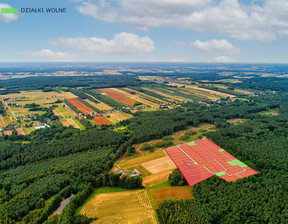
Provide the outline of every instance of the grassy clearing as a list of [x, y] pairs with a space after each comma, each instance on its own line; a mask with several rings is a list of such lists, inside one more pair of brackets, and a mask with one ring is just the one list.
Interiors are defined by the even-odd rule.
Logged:
[[125, 161], [117, 163], [117, 165], [123, 169], [128, 169], [126, 168], [134, 167], [141, 164], [142, 163], [150, 161], [156, 159], [166, 156], [162, 149], [161, 151], [159, 151], [147, 154], [132, 158], [133, 159], [128, 159]]
[[62, 106], [64, 105], [60, 105], [55, 109], [57, 113], [61, 116], [65, 118], [70, 118], [75, 116], [71, 116], [73, 115], [67, 111], [65, 107]]
[[172, 186], [167, 186], [169, 187], [165, 187], [151, 188], [149, 189], [149, 193], [152, 199], [152, 202], [156, 209], [157, 207], [158, 209], [158, 205], [162, 202], [166, 200], [171, 200], [192, 199], [193, 197], [191, 189], [191, 187], [187, 186], [176, 187], [176, 186], [170, 187]]
[[150, 200], [146, 190], [137, 190], [133, 191], [127, 191], [123, 192], [111, 193], [98, 194], [94, 197], [84, 206], [80, 212], [80, 214], [84, 214], [90, 217], [96, 217], [99, 219], [93, 223], [111, 224], [115, 223], [119, 224], [136, 223], [157, 223], [154, 214]]

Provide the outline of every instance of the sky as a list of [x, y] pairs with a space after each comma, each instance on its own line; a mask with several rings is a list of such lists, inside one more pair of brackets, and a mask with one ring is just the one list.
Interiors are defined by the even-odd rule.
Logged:
[[[0, 14], [0, 62], [43, 62], [54, 61], [89, 62], [207, 62], [260, 63], [288, 63], [288, 0], [156, 0], [36, 0], [0, 0], [0, 8], [18, 7], [18, 14]], [[21, 8], [66, 8], [66, 13], [21, 13]]]

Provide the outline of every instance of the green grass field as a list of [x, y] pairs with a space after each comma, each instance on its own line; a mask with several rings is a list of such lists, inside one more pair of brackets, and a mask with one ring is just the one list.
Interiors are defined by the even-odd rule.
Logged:
[[67, 108], [65, 108], [61, 105], [60, 105], [55, 109], [57, 113], [62, 114], [62, 116], [64, 116], [66, 118], [73, 118], [74, 116], [65, 109]]
[[72, 118], [72, 119], [80, 128], [80, 130], [85, 130], [87, 129], [83, 126], [85, 125], [81, 125], [83, 124], [76, 118]]

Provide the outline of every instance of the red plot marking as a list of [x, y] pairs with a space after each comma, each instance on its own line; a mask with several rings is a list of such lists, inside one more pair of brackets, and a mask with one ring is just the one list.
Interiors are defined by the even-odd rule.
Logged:
[[93, 110], [83, 104], [74, 98], [68, 98], [70, 99], [66, 99], [78, 109], [86, 115], [91, 114], [89, 113], [93, 112]]
[[121, 102], [130, 106], [133, 106], [135, 103], [136, 102], [123, 96], [108, 89], [97, 89], [100, 91], [107, 94], [108, 95], [113, 98]]
[[93, 119], [97, 124], [102, 125], [108, 125], [112, 124], [112, 122], [105, 118], [99, 115], [98, 115]]
[[258, 174], [258, 172], [247, 166], [236, 158], [211, 141], [206, 138], [196, 141], [192, 144], [185, 144], [171, 148], [166, 150], [168, 154], [173, 161], [179, 169], [183, 175], [190, 186], [200, 182], [214, 175], [216, 175], [225, 180], [229, 182], [232, 181], [253, 175]]

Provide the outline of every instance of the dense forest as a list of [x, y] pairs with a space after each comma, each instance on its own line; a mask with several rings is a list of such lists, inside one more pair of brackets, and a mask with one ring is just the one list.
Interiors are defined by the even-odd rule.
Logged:
[[[133, 118], [120, 122], [114, 126], [118, 127], [125, 126], [125, 131], [116, 131], [115, 127], [102, 126], [81, 131], [71, 128], [54, 125], [49, 128], [36, 131], [25, 137], [25, 142], [15, 139], [0, 138], [0, 223], [44, 223], [52, 212], [58, 207], [61, 199], [75, 193], [75, 196], [64, 210], [61, 216], [61, 223], [74, 224], [88, 221], [84, 217], [74, 215], [76, 208], [82, 204], [94, 188], [102, 186], [118, 186], [126, 188], [142, 188], [142, 178], [128, 178], [120, 179], [119, 175], [109, 173], [116, 160], [130, 149], [133, 144], [161, 138], [191, 126], [197, 126], [202, 123], [208, 123], [216, 125], [216, 130], [205, 134], [209, 138], [254, 169], [260, 172], [258, 175], [231, 183], [226, 182], [218, 178], [213, 178], [198, 184], [192, 188], [195, 200], [167, 201], [159, 205], [157, 212], [160, 223], [288, 223], [287, 188], [288, 128], [288, 111], [287, 96], [284, 85], [279, 93], [266, 92], [260, 95], [248, 97], [244, 100], [236, 100], [232, 102], [221, 101], [220, 103], [212, 102], [209, 107], [205, 105], [191, 102], [184, 104], [182, 108], [135, 113]], [[61, 86], [72, 88], [76, 85], [86, 87], [78, 96], [82, 99], [94, 96], [100, 100], [116, 107], [123, 106], [102, 95], [94, 88], [117, 86], [127, 86], [136, 91], [145, 91], [149, 96], [155, 93], [140, 89], [137, 85], [138, 81], [134, 76], [103, 76], [95, 77], [55, 77], [47, 79], [36, 77], [31, 85], [27, 85], [28, 79], [14, 82], [7, 80], [7, 91], [18, 91], [22, 88], [40, 89]], [[169, 179], [177, 185], [185, 184], [179, 172], [175, 171], [174, 175]], [[240, 124], [230, 124], [227, 119], [240, 118], [246, 121]], [[276, 110], [280, 113], [274, 116], [262, 114], [270, 110]], [[256, 86], [259, 90], [267, 81], [260, 81]], [[215, 80], [213, 74], [207, 73], [207, 77]], [[50, 205], [44, 206], [42, 202], [48, 200]], [[53, 115], [51, 107], [46, 113]], [[241, 85], [248, 85], [246, 79]], [[72, 106], [66, 101], [67, 106]]]
[[[17, 79], [13, 79], [1, 80], [0, 84], [0, 95], [11, 93], [18, 93], [22, 90], [36, 90], [51, 91], [56, 88], [61, 87], [65, 87], [69, 88], [78, 87], [101, 88], [110, 87], [121, 87], [129, 85], [138, 85], [139, 81], [136, 76], [122, 75], [100, 75], [96, 76], [46, 76], [48, 77], [40, 76], [30, 77]], [[6, 88], [2, 90], [1, 88]]]
[[286, 106], [287, 99], [287, 95], [283, 94], [277, 107], [281, 111], [281, 115], [275, 116], [259, 116], [255, 114], [243, 114], [243, 118], [250, 119], [242, 124], [234, 125], [229, 124], [224, 127], [219, 126], [217, 131], [208, 133], [207, 137], [246, 163], [253, 168], [260, 172], [258, 175], [247, 178], [231, 183], [226, 182], [218, 178], [213, 177], [196, 185], [192, 189], [196, 200], [176, 201], [169, 201], [162, 203], [157, 212], [162, 223], [252, 223], [288, 223], [288, 207], [286, 202], [288, 198], [287, 191], [287, 176], [287, 164], [288, 152], [287, 148], [288, 140], [288, 110]]

